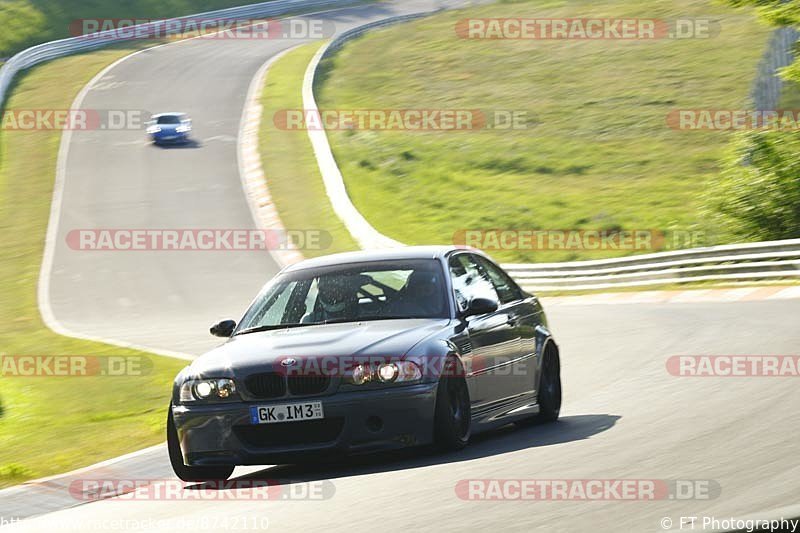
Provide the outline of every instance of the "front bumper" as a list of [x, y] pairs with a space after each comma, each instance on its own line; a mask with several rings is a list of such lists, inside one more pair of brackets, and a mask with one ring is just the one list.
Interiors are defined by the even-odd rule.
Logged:
[[[278, 400], [197, 405], [178, 405], [173, 407], [173, 415], [185, 463], [190, 466], [275, 464], [295, 462], [311, 456], [363, 453], [432, 443], [437, 383], [424, 383], [407, 386], [396, 386], [380, 390], [341, 392], [328, 396], [306, 398], [296, 397]], [[322, 401], [325, 418], [321, 420], [253, 425], [250, 420], [250, 405], [265, 406], [305, 401]]]
[[188, 133], [161, 133], [157, 134], [151, 134], [151, 140], [155, 143], [160, 144], [179, 143], [187, 142], [189, 137]]

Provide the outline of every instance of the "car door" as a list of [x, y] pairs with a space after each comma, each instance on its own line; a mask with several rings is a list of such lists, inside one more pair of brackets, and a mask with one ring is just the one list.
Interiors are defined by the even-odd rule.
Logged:
[[[505, 367], [520, 355], [520, 340], [513, 322], [513, 315], [505, 308], [501, 308], [494, 312], [467, 318], [464, 333], [472, 347], [466, 375], [473, 378], [474, 384], [471, 391], [474, 416], [479, 417], [483, 411], [491, 411], [502, 406], [514, 392], [505, 383]], [[472, 253], [457, 253], [449, 258], [450, 271], [456, 302], [461, 313], [465, 310], [473, 298], [488, 298], [499, 302], [498, 295], [486, 271], [480, 268]]]
[[535, 394], [538, 381], [537, 336], [537, 329], [541, 324], [541, 308], [538, 304], [535, 297], [529, 295], [522, 291], [509, 275], [497, 265], [485, 257], [476, 254], [475, 259], [478, 264], [486, 273], [497, 293], [500, 303], [500, 309], [506, 312], [519, 340], [519, 350], [514, 360], [505, 371], [506, 379], [504, 385], [507, 389], [507, 394]]

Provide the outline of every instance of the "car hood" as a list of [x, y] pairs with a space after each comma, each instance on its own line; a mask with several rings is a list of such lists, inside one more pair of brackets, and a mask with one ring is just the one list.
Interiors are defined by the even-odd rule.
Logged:
[[286, 358], [294, 358], [300, 360], [304, 358], [353, 357], [400, 357], [405, 355], [417, 344], [443, 330], [450, 323], [450, 319], [404, 319], [310, 326], [238, 335], [194, 361], [188, 373], [196, 376], [213, 377], [237, 376], [255, 371], [268, 370], [277, 366]]

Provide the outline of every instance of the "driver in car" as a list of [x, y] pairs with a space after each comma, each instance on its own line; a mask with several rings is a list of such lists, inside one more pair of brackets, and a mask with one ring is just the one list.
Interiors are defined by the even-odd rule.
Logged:
[[430, 317], [439, 314], [444, 303], [439, 290], [440, 284], [439, 276], [433, 272], [421, 270], [417, 270], [410, 275], [400, 292], [399, 297], [392, 307], [393, 314], [406, 317]]
[[318, 292], [317, 299], [312, 312], [306, 314], [302, 319], [302, 323], [322, 323], [334, 320], [355, 319], [357, 314], [358, 296], [353, 278], [344, 276], [324, 276], [319, 279], [317, 288]]

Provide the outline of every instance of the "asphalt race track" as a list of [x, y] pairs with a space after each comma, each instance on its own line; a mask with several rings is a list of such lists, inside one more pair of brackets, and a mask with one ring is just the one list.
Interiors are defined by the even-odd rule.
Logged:
[[[750, 302], [564, 306], [546, 308], [562, 352], [564, 405], [559, 423], [522, 429], [508, 428], [477, 437], [465, 451], [444, 456], [424, 451], [359, 458], [338, 464], [237, 469], [237, 474], [290, 484], [330, 480], [334, 490], [323, 500], [123, 501], [112, 499], [87, 504], [65, 497], [71, 507], [10, 526], [8, 530], [90, 531], [106, 520], [139, 521], [142, 530], [228, 531], [265, 517], [272, 531], [360, 530], [662, 531], [662, 519], [689, 516], [728, 518], [779, 509], [796, 503], [800, 488], [800, 467], [796, 455], [800, 424], [797, 378], [682, 378], [669, 375], [665, 364], [670, 355], [797, 354], [800, 348], [800, 300]], [[49, 296], [54, 317], [70, 331], [195, 355], [216, 343], [206, 329], [217, 318], [238, 317], [263, 283], [280, 268], [268, 254], [253, 252], [90, 252], [71, 250], [64, 241], [69, 230], [89, 228], [255, 228], [238, 175], [236, 140], [246, 92], [255, 73], [267, 59], [299, 41], [223, 40], [198, 39], [149, 50], [118, 64], [87, 93], [83, 108], [187, 112], [195, 119], [195, 145], [164, 150], [147, 144], [140, 131], [75, 131], [70, 144]], [[468, 501], [458, 498], [455, 488], [460, 480], [489, 478], [712, 480], [722, 492], [711, 500], [616, 501]], [[397, 2], [348, 9], [321, 15], [337, 24], [337, 32], [382, 17], [429, 9], [433, 2]], [[139, 458], [137, 479], [173, 478], [163, 447]]]
[[[664, 362], [674, 354], [789, 354], [800, 345], [800, 332], [796, 327], [800, 300], [728, 304], [679, 304], [551, 307], [549, 317], [562, 346], [565, 401], [561, 420], [553, 425], [520, 429], [508, 428], [477, 437], [465, 451], [447, 456], [424, 452], [357, 458], [343, 464], [323, 466], [285, 466], [245, 471], [255, 478], [300, 482], [331, 480], [336, 492], [325, 501], [256, 501], [252, 500], [188, 501], [101, 501], [35, 518], [10, 528], [38, 532], [56, 524], [63, 531], [83, 531], [102, 520], [168, 520], [164, 532], [203, 518], [222, 532], [224, 525], [266, 516], [272, 531], [318, 531], [373, 530], [372, 520], [383, 530], [428, 530], [434, 523], [440, 530], [581, 531], [661, 531], [661, 518], [685, 516], [740, 516], [795, 505], [800, 482], [796, 450], [799, 422], [796, 378], [681, 378], [668, 375]], [[714, 500], [601, 502], [466, 501], [458, 498], [454, 489], [461, 479], [653, 479], [714, 480], [721, 486], [721, 494]], [[171, 476], [164, 449], [148, 454], [150, 463], [134, 479], [160, 479]]]
[[[244, 102], [253, 76], [271, 56], [306, 41], [291, 39], [196, 39], [151, 49], [117, 64], [87, 92], [81, 108], [158, 112], [179, 111], [188, 113], [194, 120], [194, 143], [184, 147], [157, 147], [148, 143], [141, 129], [73, 131], [64, 170], [64, 188], [50, 280], [49, 302], [55, 319], [68, 330], [123, 342], [191, 354], [201, 353], [214, 346], [214, 340], [206, 334], [209, 326], [220, 318], [239, 317], [262, 285], [280, 269], [269, 254], [250, 251], [108, 252], [71, 249], [66, 239], [70, 231], [85, 229], [256, 229], [239, 178], [236, 144]], [[432, 10], [435, 5], [427, 0], [385, 5], [375, 5], [326, 13], [313, 18], [334, 22], [337, 32], [375, 20], [401, 14]]]

